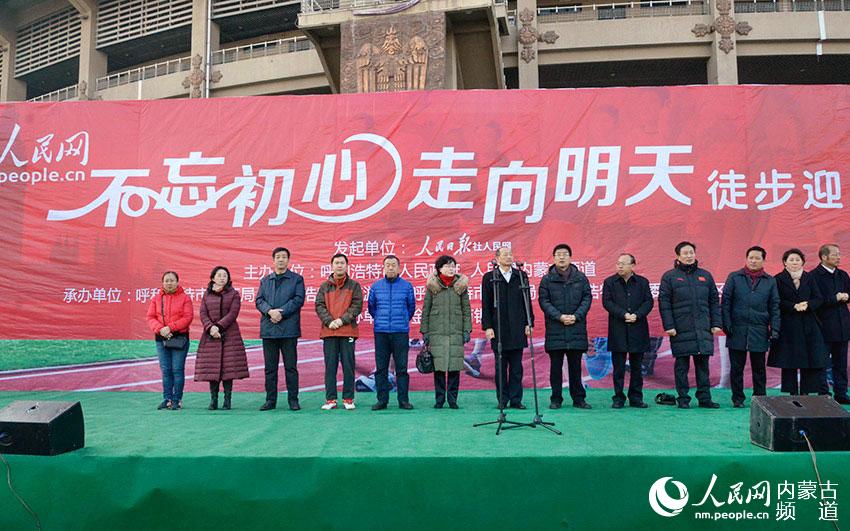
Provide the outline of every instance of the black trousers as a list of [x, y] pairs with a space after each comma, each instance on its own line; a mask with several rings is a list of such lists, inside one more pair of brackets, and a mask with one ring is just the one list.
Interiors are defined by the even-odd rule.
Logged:
[[627, 356], [629, 360], [630, 374], [628, 393], [628, 399], [630, 404], [637, 404], [643, 401], [643, 387], [642, 364], [643, 353], [612, 352], [613, 377], [614, 391], [613, 401], [621, 404], [625, 402], [626, 396], [623, 392], [625, 375], [625, 364]]
[[299, 384], [297, 366], [297, 338], [264, 338], [262, 341], [264, 356], [266, 401], [276, 403], [278, 391], [278, 366], [282, 355], [285, 371], [285, 380], [289, 403], [294, 403], [298, 401]]
[[563, 402], [563, 361], [566, 356], [567, 359], [568, 376], [569, 386], [569, 393], [574, 404], [585, 402], [586, 394], [582, 380], [581, 361], [584, 352], [576, 350], [564, 350], [548, 352], [550, 359], [550, 383], [552, 391], [550, 398], [551, 402], [559, 404]]
[[[502, 352], [501, 363], [497, 364], [496, 377], [496, 391], [499, 402], [503, 404], [519, 405], [522, 401], [523, 391], [522, 385], [523, 373], [522, 357], [523, 349], [505, 350]], [[499, 381], [501, 381], [501, 388], [504, 394], [500, 396], [500, 390]]]
[[323, 347], [325, 367], [324, 382], [325, 382], [326, 400], [337, 400], [337, 376], [338, 368], [341, 361], [343, 372], [343, 399], [353, 399], [355, 388], [355, 339], [347, 337], [325, 337], [323, 341]]
[[826, 343], [830, 351], [833, 382], [833, 393], [835, 397], [847, 396], [848, 388], [848, 342], [832, 342]]
[[[744, 388], [744, 371], [747, 359], [747, 351], [730, 349], [729, 354], [731, 367], [730, 370], [730, 380], [733, 403], [743, 403], [745, 399]], [[753, 396], [764, 396], [766, 393], [766, 377], [765, 352], [749, 352], [752, 376], [753, 388]]]
[[443, 405], [448, 398], [449, 404], [457, 404], [460, 379], [460, 371], [434, 371], [435, 394], [436, 404]]
[[[223, 383], [223, 389], [225, 394], [232, 393], [233, 384], [233, 380], [225, 380], [221, 383]], [[216, 380], [217, 381], [210, 381], [209, 386], [211, 394], [218, 395], [220, 382]]]
[[690, 403], [688, 373], [689, 375], [690, 360], [693, 359], [696, 377], [697, 387], [696, 397], [699, 403], [711, 402], [709, 374], [709, 355], [694, 355], [692, 356], [681, 356], [675, 357], [674, 368], [675, 378], [675, 382], [679, 403]]
[[409, 334], [405, 332], [399, 333], [374, 333], [376, 368], [375, 376], [377, 403], [387, 404], [389, 400], [389, 382], [388, 378], [390, 358], [394, 359], [398, 404], [409, 403], [409, 374], [407, 370], [409, 351]]
[[[825, 376], [825, 368], [781, 368], [781, 391], [786, 392], [792, 395], [803, 395], [813, 393], [824, 394]], [[798, 385], [798, 370], [799, 372], [800, 380]]]

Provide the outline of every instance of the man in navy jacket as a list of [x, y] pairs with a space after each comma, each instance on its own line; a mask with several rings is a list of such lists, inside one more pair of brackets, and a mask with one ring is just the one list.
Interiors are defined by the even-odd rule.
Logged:
[[276, 408], [278, 389], [278, 367], [281, 354], [283, 358], [288, 401], [290, 409], [299, 410], [298, 392], [299, 388], [297, 365], [297, 341], [301, 334], [300, 323], [300, 312], [305, 300], [305, 291], [304, 280], [302, 276], [288, 269], [290, 255], [289, 250], [283, 247], [278, 247], [273, 250], [274, 272], [261, 279], [259, 291], [254, 303], [261, 315], [260, 335], [262, 339], [264, 355], [266, 400], [260, 410], [265, 411]]

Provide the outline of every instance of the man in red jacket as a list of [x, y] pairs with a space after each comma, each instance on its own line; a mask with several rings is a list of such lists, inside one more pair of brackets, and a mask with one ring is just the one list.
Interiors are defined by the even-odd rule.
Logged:
[[355, 341], [358, 336], [357, 319], [362, 309], [363, 301], [363, 294], [361, 286], [347, 275], [348, 261], [346, 255], [338, 252], [331, 260], [332, 274], [320, 287], [316, 296], [315, 309], [322, 323], [320, 336], [323, 340], [325, 368], [326, 403], [322, 406], [323, 410], [337, 409], [337, 371], [341, 360], [343, 369], [343, 404], [346, 410], [355, 410], [354, 397]]

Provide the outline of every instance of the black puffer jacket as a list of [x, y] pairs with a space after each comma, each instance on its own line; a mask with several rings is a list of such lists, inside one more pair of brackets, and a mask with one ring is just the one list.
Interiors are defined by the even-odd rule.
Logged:
[[[554, 265], [550, 267], [548, 274], [541, 279], [538, 294], [538, 302], [545, 315], [545, 350], [549, 352], [567, 350], [587, 351], [588, 346], [587, 325], [586, 317], [591, 305], [592, 299], [591, 287], [587, 278], [576, 266], [571, 264], [569, 268], [570, 273], [566, 279], [559, 273]], [[571, 325], [565, 325], [560, 322], [560, 315], [576, 315], [576, 322]]]
[[695, 355], [714, 355], [714, 339], [710, 328], [722, 328], [722, 323], [718, 292], [712, 275], [707, 271], [698, 267], [697, 262], [689, 266], [682, 264], [676, 260], [673, 268], [662, 275], [659, 292], [658, 302], [664, 330], [676, 329], [677, 335], [670, 338], [670, 342], [673, 356], [677, 357]]

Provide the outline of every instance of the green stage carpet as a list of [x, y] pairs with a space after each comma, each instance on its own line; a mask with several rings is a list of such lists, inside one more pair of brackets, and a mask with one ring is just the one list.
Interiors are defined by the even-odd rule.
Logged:
[[[749, 443], [749, 409], [731, 409], [728, 391], [714, 391], [721, 410], [683, 410], [651, 404], [649, 409], [610, 410], [610, 391], [590, 390], [591, 410], [541, 410], [565, 434], [559, 437], [539, 427], [511, 430], [496, 436], [494, 426], [473, 428], [472, 423], [497, 419], [494, 392], [461, 392], [460, 410], [434, 410], [432, 393], [413, 393], [414, 411], [400, 411], [392, 401], [388, 410], [371, 412], [374, 394], [358, 394], [357, 411], [321, 411], [322, 393], [302, 393], [302, 411], [258, 412], [262, 394], [234, 394], [234, 411], [207, 411], [208, 394], [188, 394], [183, 411], [155, 411], [160, 398], [154, 393], [0, 393], [0, 408], [15, 400], [81, 400], [86, 420], [86, 449], [55, 457], [9, 455], [15, 485], [40, 516], [45, 529], [613, 529], [833, 529], [832, 525], [819, 520], [818, 500], [796, 500], [795, 520], [776, 521], [777, 483], [815, 480], [809, 453], [777, 454]], [[836, 483], [838, 524], [850, 522], [850, 452], [818, 453], [821, 480]], [[654, 481], [669, 476], [687, 486], [691, 499], [681, 515], [662, 518], [650, 508], [647, 495]], [[14, 499], [3, 481], [0, 487], [0, 530], [33, 529], [32, 520]], [[726, 504], [731, 485], [743, 481], [742, 495], [762, 479], [770, 482], [770, 507], [760, 501]], [[769, 520], [721, 521], [696, 518], [698, 512], [768, 511]], [[534, 416], [531, 393], [524, 398], [529, 410], [508, 412], [509, 420], [528, 421]], [[713, 473], [719, 476], [711, 494], [724, 505], [716, 509], [710, 498], [702, 507], [692, 507], [704, 497]]]

